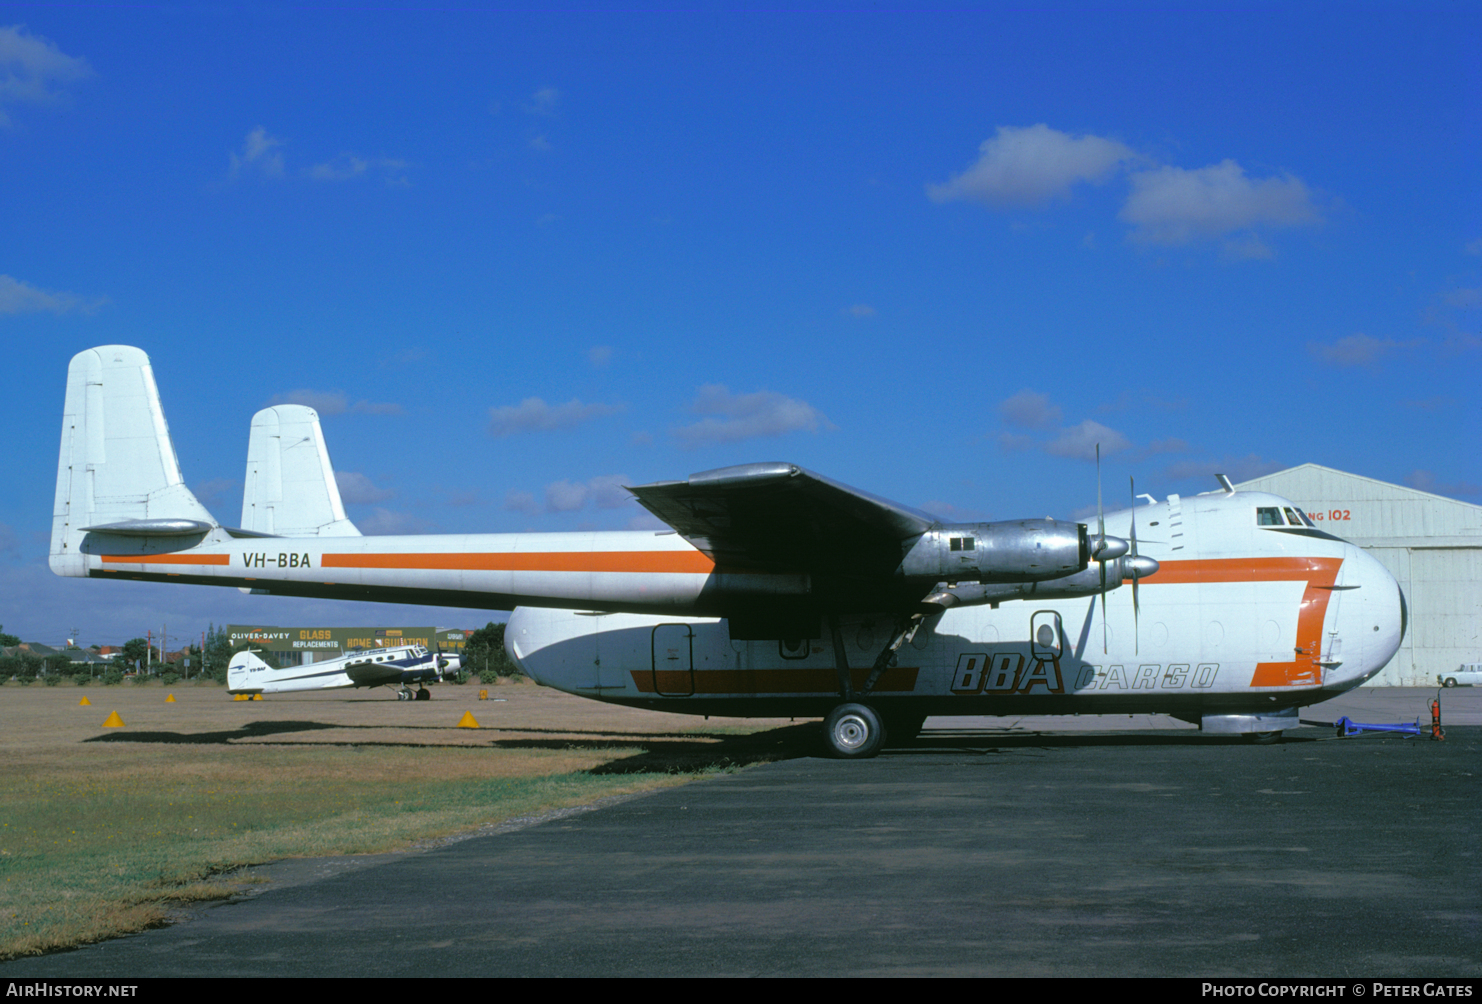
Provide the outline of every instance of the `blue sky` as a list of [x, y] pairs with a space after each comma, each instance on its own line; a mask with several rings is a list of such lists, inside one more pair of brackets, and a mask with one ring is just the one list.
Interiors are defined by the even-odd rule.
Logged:
[[118, 641], [165, 621], [185, 636], [213, 621], [482, 624], [491, 614], [244, 597], [234, 591], [57, 580], [44, 564], [66, 364], [83, 347], [125, 342], [150, 352], [186, 478], [221, 520], [237, 520], [250, 415], [266, 404], [294, 400], [318, 406], [351, 516], [368, 532], [537, 531], [653, 525], [617, 487], [755, 460], [789, 460], [889, 498], [964, 520], [1072, 514], [1095, 502], [1094, 443], [1102, 443], [1109, 498], [1129, 476], [1159, 498], [1310, 461], [1482, 503], [1478, 377], [1482, 374], [1482, 21], [1474, 5], [1192, 5], [1027, 9], [505, 10], [477, 8], [111, 7], [16, 5], [0, 9], [0, 337], [7, 348], [9, 489], [0, 496], [0, 625], [31, 640]]

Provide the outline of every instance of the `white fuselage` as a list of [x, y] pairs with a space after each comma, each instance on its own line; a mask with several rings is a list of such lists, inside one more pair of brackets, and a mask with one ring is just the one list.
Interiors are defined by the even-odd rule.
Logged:
[[334, 659], [280, 669], [271, 668], [251, 651], [237, 652], [230, 661], [228, 669], [228, 688], [230, 693], [262, 693], [266, 694], [399, 684], [417, 677], [435, 678], [437, 670], [432, 656], [424, 646], [412, 645], [354, 652]]
[[[1356, 546], [1301, 525], [1258, 526], [1257, 508], [1293, 508], [1285, 499], [1254, 493], [1218, 493], [1142, 506], [1136, 510], [1140, 550], [1162, 566], [1139, 586], [1140, 615], [1134, 619], [1132, 588], [1125, 586], [1108, 593], [1104, 636], [1099, 597], [1052, 600], [1029, 599], [955, 608], [929, 620], [901, 650], [873, 690], [873, 700], [938, 714], [1165, 712], [1198, 721], [1200, 716], [1290, 709], [1351, 688], [1378, 672], [1400, 647], [1403, 613], [1397, 583], [1377, 561]], [[773, 715], [822, 714], [839, 700], [835, 655], [828, 636], [791, 642], [731, 640], [725, 620], [527, 608], [516, 609], [505, 632], [508, 651], [524, 671], [545, 685], [606, 701], [708, 714]], [[855, 686], [860, 686], [893, 625], [887, 617], [844, 617], [841, 632]], [[1130, 510], [1108, 515], [1107, 532], [1130, 537]]]

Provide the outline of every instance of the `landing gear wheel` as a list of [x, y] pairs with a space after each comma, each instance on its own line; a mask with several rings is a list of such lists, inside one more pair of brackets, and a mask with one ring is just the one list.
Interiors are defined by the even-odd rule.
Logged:
[[1248, 742], [1259, 745], [1272, 745], [1281, 742], [1282, 731], [1267, 731], [1265, 732], [1246, 733], [1245, 737]]
[[885, 729], [877, 713], [868, 706], [855, 703], [845, 703], [832, 710], [824, 722], [825, 738], [834, 756], [845, 759], [859, 759], [873, 757], [879, 753], [885, 742]]
[[430, 690], [420, 689], [415, 692], [415, 696], [414, 699], [418, 701], [425, 701], [430, 700], [431, 696]]
[[412, 695], [410, 691], [405, 689], [397, 690], [397, 699], [400, 701], [407, 701], [412, 699]]

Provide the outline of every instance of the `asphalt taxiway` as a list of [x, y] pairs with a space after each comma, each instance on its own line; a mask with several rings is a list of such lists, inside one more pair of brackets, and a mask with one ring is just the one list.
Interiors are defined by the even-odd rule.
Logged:
[[[0, 966], [4, 977], [289, 976], [959, 975], [1100, 976], [1474, 976], [1482, 974], [1482, 854], [1478, 854], [1482, 727], [1453, 720], [1442, 743], [1390, 734], [1336, 739], [1331, 729], [1303, 728], [1272, 747], [1171, 729], [972, 729], [959, 722], [871, 761], [841, 762], [802, 756], [418, 852], [279, 865], [265, 893], [203, 910], [171, 928]], [[1454, 702], [1461, 720], [1476, 716], [1474, 697]]]

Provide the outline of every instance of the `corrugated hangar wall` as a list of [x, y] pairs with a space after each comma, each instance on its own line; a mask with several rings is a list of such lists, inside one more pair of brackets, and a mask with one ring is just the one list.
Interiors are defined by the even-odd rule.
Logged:
[[1269, 492], [1286, 497], [1306, 511], [1318, 527], [1368, 550], [1396, 577], [1409, 606], [1409, 627], [1401, 648], [1389, 665], [1368, 684], [1382, 686], [1429, 686], [1462, 663], [1482, 662], [1482, 507], [1314, 464], [1306, 464], [1239, 484], [1240, 489]]

